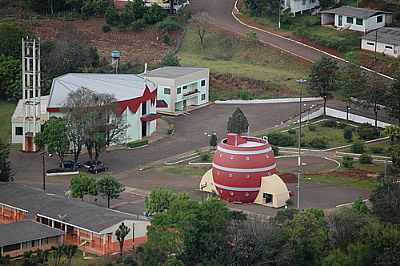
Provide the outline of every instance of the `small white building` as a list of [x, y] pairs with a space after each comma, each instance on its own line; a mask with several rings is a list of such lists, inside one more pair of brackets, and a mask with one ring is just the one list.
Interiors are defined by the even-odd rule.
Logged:
[[367, 9], [368, 8], [358, 8], [350, 6], [341, 6], [341, 7], [323, 11], [321, 11], [321, 25], [333, 25], [337, 28], [341, 29], [345, 29], [362, 32], [367, 32], [384, 27], [392, 22], [392, 13], [384, 11]]
[[207, 104], [209, 101], [209, 68], [178, 67], [162, 67], [143, 74], [141, 74], [156, 84], [158, 88], [157, 99], [157, 108], [158, 112], [175, 114], [190, 110], [190, 106], [199, 106]]
[[369, 33], [362, 37], [361, 45], [361, 49], [384, 54], [392, 57], [399, 58], [400, 54], [400, 28], [384, 27]]
[[[113, 95], [116, 100], [117, 113], [122, 116], [128, 125], [123, 142], [135, 141], [151, 135], [156, 129], [156, 121], [160, 116], [156, 114], [156, 101], [157, 89], [156, 85], [152, 82], [136, 75], [130, 74], [106, 74], [70, 73], [53, 79], [50, 95], [41, 97], [43, 123], [53, 116], [63, 116], [62, 110], [65, 106], [69, 93], [84, 87], [96, 93], [105, 93]], [[12, 117], [12, 143], [22, 143], [24, 132], [21, 132], [21, 121], [23, 121], [23, 109], [21, 99]]]
[[314, 9], [319, 7], [320, 3], [319, 4], [319, 0], [281, 0], [281, 4], [283, 9], [286, 10], [286, 9], [290, 9], [290, 12], [294, 15], [298, 13], [302, 13], [301, 14], [306, 11]]

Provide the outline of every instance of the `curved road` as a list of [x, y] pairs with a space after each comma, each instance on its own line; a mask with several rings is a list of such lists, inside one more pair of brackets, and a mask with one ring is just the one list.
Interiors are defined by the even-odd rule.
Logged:
[[[251, 30], [256, 32], [259, 40], [263, 43], [282, 50], [288, 53], [296, 56], [310, 62], [316, 62], [323, 56], [328, 56], [342, 62], [351, 63], [343, 59], [325, 52], [293, 40], [262, 30], [251, 28], [238, 22], [233, 15], [236, 0], [192, 0], [190, 9], [194, 14], [203, 12], [207, 13], [211, 23], [225, 30], [238, 34], [243, 35]], [[360, 66], [361, 69], [378, 74], [383, 77], [393, 80], [393, 78], [370, 69]]]

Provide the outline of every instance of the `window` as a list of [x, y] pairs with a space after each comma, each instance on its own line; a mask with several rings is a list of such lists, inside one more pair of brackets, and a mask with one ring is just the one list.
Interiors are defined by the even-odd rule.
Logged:
[[20, 244], [18, 243], [19, 244], [15, 244], [4, 246], [3, 248], [3, 252], [8, 252], [18, 250], [20, 249]]
[[357, 18], [356, 20], [356, 24], [359, 25], [363, 25], [363, 19]]
[[346, 21], [348, 24], [353, 24], [353, 19], [354, 21], [353, 17], [348, 17], [347, 16]]
[[206, 80], [202, 80], [201, 83], [201, 87], [207, 86], [206, 85]]
[[178, 87], [177, 90], [177, 94], [181, 94], [181, 89], [182, 91], [181, 87]]
[[23, 135], [23, 127], [15, 127], [15, 135], [20, 135], [18, 136]]
[[367, 42], [367, 45], [374, 46], [374, 43], [370, 42]]
[[385, 49], [393, 49], [393, 47], [391, 46], [385, 46]]
[[170, 95], [171, 91], [170, 88], [164, 88], [164, 94], [166, 95]]
[[186, 90], [187, 88], [186, 84], [184, 87], [183, 85], [183, 90]]
[[48, 238], [44, 238], [43, 240], [42, 238], [42, 245], [47, 245], [49, 241], [48, 242], [49, 239]]
[[147, 102], [143, 102], [142, 105], [142, 115], [148, 114], [147, 113]]
[[206, 97], [206, 94], [202, 94], [201, 96], [201, 100], [204, 101], [205, 101]]
[[381, 15], [379, 16], [377, 16], [377, 23], [382, 23], [383, 21], [383, 16]]
[[302, 5], [306, 5], [306, 0], [303, 0], [302, 3]]

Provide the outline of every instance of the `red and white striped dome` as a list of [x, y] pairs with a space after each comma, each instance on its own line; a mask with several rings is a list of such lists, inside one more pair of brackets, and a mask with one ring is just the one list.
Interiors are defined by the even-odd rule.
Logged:
[[217, 150], [214, 156], [212, 172], [215, 186], [220, 197], [225, 200], [232, 202], [253, 203], [257, 196], [261, 185], [261, 177], [273, 175], [277, 172], [276, 165], [276, 161], [271, 146], [266, 140], [253, 137], [242, 136], [232, 133], [228, 133], [226, 138], [218, 145]]

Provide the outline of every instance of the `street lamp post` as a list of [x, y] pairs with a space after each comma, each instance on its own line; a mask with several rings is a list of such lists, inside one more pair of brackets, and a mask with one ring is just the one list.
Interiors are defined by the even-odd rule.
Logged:
[[346, 109], [346, 120], [349, 121], [349, 114], [351, 109], [347, 104]]
[[295, 81], [299, 84], [300, 84], [299, 111], [299, 124], [298, 143], [298, 162], [297, 191], [297, 209], [300, 209], [300, 181], [302, 169], [301, 152], [301, 142], [302, 122], [302, 93], [303, 85], [308, 81], [304, 79], [300, 79]]
[[42, 159], [42, 187], [45, 192], [46, 189], [46, 169], [45, 156], [45, 152], [43, 152], [41, 153]]

